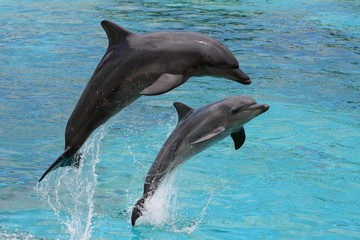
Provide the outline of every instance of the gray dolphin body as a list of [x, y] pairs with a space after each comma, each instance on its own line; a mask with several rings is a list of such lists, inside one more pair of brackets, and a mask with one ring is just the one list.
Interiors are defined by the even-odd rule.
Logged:
[[195, 110], [181, 103], [173, 103], [177, 111], [179, 120], [177, 125], [162, 147], [148, 173], [145, 180], [143, 196], [137, 202], [133, 209], [131, 220], [133, 227], [138, 218], [142, 215], [145, 200], [152, 196], [166, 175], [167, 175], [183, 162], [191, 157], [230, 135], [234, 141], [236, 150], [240, 148], [245, 141], [245, 131], [243, 125], [269, 109], [269, 106], [265, 104], [257, 104], [255, 100], [250, 97], [242, 96], [234, 96]]
[[238, 62], [229, 49], [214, 39], [202, 34], [187, 32], [160, 32], [140, 34], [134, 34], [110, 21], [102, 21], [101, 24], [107, 34], [109, 43], [108, 49], [100, 62], [83, 92], [66, 126], [65, 139], [65, 151], [48, 169], [39, 180], [40, 181], [50, 172], [59, 167], [74, 165], [78, 164], [79, 158], [77, 152], [94, 130], [104, 123], [114, 115], [134, 101], [141, 95], [158, 95], [169, 91], [185, 82], [192, 76], [207, 76], [223, 77], [244, 84], [249, 84], [252, 82], [247, 75], [240, 70]]

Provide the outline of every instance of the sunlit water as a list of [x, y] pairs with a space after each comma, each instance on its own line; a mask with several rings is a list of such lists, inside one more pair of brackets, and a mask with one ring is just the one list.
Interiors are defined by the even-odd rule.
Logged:
[[[15, 1], [1, 0], [0, 6], [0, 239], [308, 239], [360, 239], [360, 82], [360, 3], [354, 0], [304, 1], [121, 1]], [[169, 30], [192, 31], [208, 34], [223, 42], [234, 52], [242, 68], [254, 81], [249, 87], [226, 80], [207, 77], [193, 78], [183, 85], [164, 95], [139, 99], [94, 133], [83, 148], [83, 164], [80, 169], [64, 168], [51, 173], [41, 184], [37, 184], [38, 179], [47, 168], [62, 152], [65, 125], [83, 89], [107, 47], [107, 38], [100, 25], [102, 19], [112, 20], [134, 32]], [[247, 141], [240, 150], [235, 151], [231, 139], [226, 139], [186, 162], [168, 179], [149, 203], [147, 213], [140, 219], [137, 227], [132, 228], [130, 222], [131, 209], [142, 193], [144, 178], [162, 145], [176, 124], [177, 118], [172, 102], [180, 101], [196, 108], [227, 97], [241, 94], [250, 95], [259, 102], [270, 104], [270, 110], [246, 125]]]

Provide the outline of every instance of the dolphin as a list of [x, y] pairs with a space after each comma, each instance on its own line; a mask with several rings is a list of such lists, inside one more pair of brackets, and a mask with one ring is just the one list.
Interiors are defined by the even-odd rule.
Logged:
[[137, 219], [141, 216], [144, 209], [144, 204], [147, 199], [152, 196], [164, 178], [178, 166], [186, 160], [230, 135], [234, 141], [236, 150], [240, 148], [245, 142], [245, 131], [243, 125], [269, 109], [269, 105], [265, 104], [257, 104], [255, 100], [250, 97], [244, 96], [233, 96], [195, 110], [188, 106], [179, 102], [175, 102], [174, 105], [178, 114], [178, 124], [166, 141], [159, 152], [153, 164], [147, 174], [145, 181], [143, 195], [137, 202], [134, 207], [132, 212], [131, 221], [133, 227]]
[[238, 61], [228, 48], [216, 40], [203, 34], [188, 32], [157, 32], [141, 34], [135, 34], [110, 21], [104, 20], [101, 24], [107, 35], [109, 44], [106, 52], [92, 75], [69, 119], [65, 131], [65, 150], [61, 155], [46, 171], [40, 178], [39, 182], [50, 172], [60, 167], [73, 165], [78, 166], [80, 158], [78, 151], [93, 131], [117, 113], [137, 99], [141, 95], [157, 95], [165, 93], [179, 86], [185, 82], [192, 76], [205, 76], [223, 77], [244, 84], [250, 84], [251, 80], [245, 73], [240, 70]]

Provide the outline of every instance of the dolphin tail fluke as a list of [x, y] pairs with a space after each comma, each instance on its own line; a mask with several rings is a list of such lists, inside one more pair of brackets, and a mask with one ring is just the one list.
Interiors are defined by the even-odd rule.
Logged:
[[132, 212], [131, 221], [132, 226], [135, 226], [135, 223], [137, 219], [141, 216], [142, 216], [142, 211], [144, 207], [143, 207], [145, 200], [145, 198], [143, 197], [139, 199], [135, 205]]
[[81, 158], [80, 154], [74, 154], [74, 153], [73, 149], [69, 148], [57, 159], [57, 160], [52, 163], [50, 167], [46, 170], [39, 180], [40, 183], [48, 173], [55, 170], [60, 167], [70, 166], [74, 166], [78, 168], [80, 164], [80, 160]]

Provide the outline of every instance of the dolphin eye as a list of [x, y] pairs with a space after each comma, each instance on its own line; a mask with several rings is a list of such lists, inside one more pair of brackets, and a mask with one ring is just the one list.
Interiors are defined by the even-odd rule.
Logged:
[[236, 108], [231, 110], [231, 114], [236, 114], [240, 112], [241, 110], [241, 106], [240, 108]]

